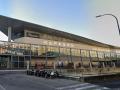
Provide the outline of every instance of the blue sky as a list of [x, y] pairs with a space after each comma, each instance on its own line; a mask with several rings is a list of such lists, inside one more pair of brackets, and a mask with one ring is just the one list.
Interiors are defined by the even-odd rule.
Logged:
[[[42, 25], [57, 29], [63, 31], [68, 32], [92, 39], [96, 40], [101, 42], [110, 44], [120, 46], [120, 37], [117, 30], [116, 23], [113, 17], [107, 16], [99, 18], [96, 19], [95, 16], [100, 14], [111, 13], [117, 16], [119, 20], [120, 16], [120, 4], [119, 6], [120, 0], [0, 0], [0, 15], [3, 15], [15, 18], [22, 20], [31, 22]], [[7, 39], [4, 35], [0, 33], [0, 40], [7, 40]]]

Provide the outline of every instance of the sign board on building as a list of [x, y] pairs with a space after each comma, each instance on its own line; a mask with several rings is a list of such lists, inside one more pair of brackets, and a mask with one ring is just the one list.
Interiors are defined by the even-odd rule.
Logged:
[[28, 37], [39, 38], [39, 34], [31, 32], [27, 32], [26, 35]]

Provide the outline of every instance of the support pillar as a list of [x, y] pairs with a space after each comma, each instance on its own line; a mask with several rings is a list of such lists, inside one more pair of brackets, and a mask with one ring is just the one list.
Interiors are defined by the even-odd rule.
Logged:
[[103, 66], [104, 70], [106, 67], [106, 59], [105, 52], [102, 53], [104, 53], [104, 57]]
[[102, 62], [103, 67], [105, 70], [105, 62]]
[[90, 52], [90, 49], [89, 51], [89, 62], [91, 70], [93, 69], [92, 64], [92, 60]]
[[80, 55], [81, 67], [82, 69], [84, 67], [83, 64], [82, 56], [81, 49], [80, 50]]
[[74, 63], [74, 69], [76, 69], [76, 63]]
[[114, 61], [113, 64], [114, 69], [116, 66]]
[[20, 63], [19, 59], [20, 57], [18, 55], [18, 70], [19, 68], [19, 63]]
[[12, 28], [10, 25], [8, 28], [8, 42], [11, 42], [11, 38]]
[[45, 69], [47, 66], [48, 59], [47, 56], [47, 46], [45, 46], [45, 54], [46, 52], [45, 59]]
[[10, 64], [12, 70], [13, 68], [13, 56], [11, 54], [11, 66]]
[[10, 58], [8, 56], [7, 61], [7, 69], [11, 68], [10, 67]]
[[27, 62], [27, 70], [31, 69], [30, 68], [30, 61], [29, 60], [25, 62]]
[[72, 63], [72, 52], [70, 47], [70, 57]]
[[56, 62], [54, 62], [54, 71], [56, 68]]
[[[8, 28], [8, 42], [12, 42], [11, 41], [11, 37], [12, 27], [10, 25]], [[7, 68], [11, 68], [12, 70], [13, 66], [12, 68], [13, 64], [12, 66], [13, 63], [12, 60], [13, 62], [12, 58], [13, 60], [12, 54], [11, 52], [10, 62], [8, 59], [8, 63]], [[8, 45], [8, 49], [10, 49], [10, 43]]]

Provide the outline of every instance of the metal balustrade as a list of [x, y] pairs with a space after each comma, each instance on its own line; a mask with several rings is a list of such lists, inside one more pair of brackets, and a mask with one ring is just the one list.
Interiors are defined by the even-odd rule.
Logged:
[[[61, 61], [62, 61], [64, 65], [62, 68], [62, 70], [64, 70], [68, 69], [68, 72], [70, 72], [69, 69], [72, 69], [71, 73], [72, 72], [77, 73], [83, 71], [82, 73], [103, 73], [119, 72], [120, 62], [120, 53], [110, 52], [103, 51], [99, 51], [83, 49], [70, 48], [53, 46], [40, 45], [32, 44], [18, 43], [12, 42], [0, 41], [0, 69], [4, 68], [11, 69], [17, 68], [18, 69], [27, 67], [27, 61], [30, 61], [30, 66], [34, 66], [36, 62], [35, 61], [39, 62], [45, 64], [46, 68], [48, 66], [53, 69], [58, 69], [57, 66], [58, 62]], [[69, 63], [74, 63], [70, 65]]]

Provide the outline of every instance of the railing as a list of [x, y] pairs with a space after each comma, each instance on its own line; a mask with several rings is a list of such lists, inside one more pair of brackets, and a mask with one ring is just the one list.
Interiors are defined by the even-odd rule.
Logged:
[[[74, 70], [77, 70], [76, 68], [80, 68], [78, 71], [80, 70], [81, 71], [81, 67], [84, 72], [89, 72], [89, 69], [93, 74], [94, 70], [95, 72], [99, 72], [103, 73], [104, 70], [108, 70], [107, 67], [109, 67], [111, 72], [113, 72], [117, 70], [117, 73], [120, 66], [120, 53], [112, 52], [100, 51], [80, 49], [71, 48], [52, 46], [41, 45], [25, 44], [21, 43], [9, 42], [0, 41], [0, 55], [20, 56], [26, 56], [30, 57], [30, 60], [33, 57], [38, 57], [47, 62], [49, 62], [49, 59], [54, 58], [54, 62], [52, 63], [57, 63], [57, 61], [61, 61], [63, 62], [65, 66], [70, 63], [73, 63], [74, 66], [69, 67], [68, 70], [68, 72], [71, 67], [75, 72], [73, 73], [78, 73]], [[48, 66], [52, 66], [53, 68], [56, 67], [52, 65], [52, 64]], [[115, 70], [111, 70], [114, 68], [116, 68]], [[65, 70], [64, 68], [63, 70]], [[25, 59], [24, 60], [25, 62]], [[80, 67], [77, 67], [78, 66]]]

